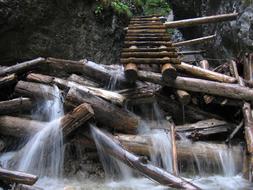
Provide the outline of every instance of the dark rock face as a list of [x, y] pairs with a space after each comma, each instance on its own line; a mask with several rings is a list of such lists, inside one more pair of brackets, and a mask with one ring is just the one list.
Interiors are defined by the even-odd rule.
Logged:
[[1, 64], [12, 64], [18, 61], [30, 59], [39, 56], [50, 56], [68, 59], [81, 59], [85, 58], [100, 63], [109, 64], [118, 62], [119, 55], [123, 40], [124, 34], [123, 27], [127, 25], [127, 18], [119, 18], [110, 11], [105, 11], [102, 16], [96, 16], [94, 12], [96, 8], [96, 1], [90, 0], [4, 0], [0, 0], [0, 61]]
[[235, 11], [239, 13], [237, 21], [226, 22], [213, 24], [209, 24], [190, 28], [186, 28], [182, 30], [185, 37], [189, 39], [208, 35], [217, 34], [216, 40], [206, 45], [202, 48], [209, 50], [215, 50], [213, 51], [209, 51], [208, 55], [209, 57], [226, 59], [231, 57], [235, 58], [243, 53], [253, 51], [253, 39], [252, 41], [253, 33], [253, 3], [245, 3], [248, 1], [242, 0], [197, 0], [190, 1], [184, 0], [175, 0], [171, 2], [175, 15], [175, 19], [180, 19], [219, 14], [235, 12]]

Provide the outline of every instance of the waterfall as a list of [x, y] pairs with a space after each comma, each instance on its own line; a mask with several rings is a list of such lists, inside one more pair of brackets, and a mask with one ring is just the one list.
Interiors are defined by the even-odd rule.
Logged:
[[52, 100], [43, 101], [38, 107], [33, 114], [33, 118], [48, 119], [48, 124], [42, 129], [29, 139], [23, 148], [16, 152], [2, 154], [0, 158], [0, 162], [3, 167], [26, 172], [31, 173], [37, 175], [41, 177], [48, 176], [56, 178], [61, 176], [62, 172], [63, 164], [63, 139], [62, 132], [60, 127], [59, 122], [53, 121], [63, 115], [63, 108], [61, 96], [59, 89], [55, 85], [54, 89], [55, 89], [54, 99]]

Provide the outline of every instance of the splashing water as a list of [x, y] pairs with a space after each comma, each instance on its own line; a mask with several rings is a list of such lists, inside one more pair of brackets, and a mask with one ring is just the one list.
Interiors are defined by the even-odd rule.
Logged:
[[43, 103], [33, 114], [34, 118], [48, 119], [48, 124], [42, 129], [29, 139], [29, 140], [23, 148], [16, 152], [8, 153], [4, 154], [0, 157], [0, 161], [3, 167], [26, 172], [34, 174], [42, 177], [45, 176], [56, 177], [54, 178], [60, 177], [62, 173], [63, 159], [63, 141], [62, 132], [59, 124], [59, 120], [55, 120], [63, 115], [63, 107], [61, 99], [61, 95], [59, 90], [55, 85], [54, 90], [54, 99], [43, 102]]

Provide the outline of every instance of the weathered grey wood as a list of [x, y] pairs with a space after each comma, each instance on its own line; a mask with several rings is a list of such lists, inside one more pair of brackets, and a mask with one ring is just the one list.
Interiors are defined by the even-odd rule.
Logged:
[[138, 72], [139, 79], [159, 84], [164, 85], [178, 89], [189, 91], [206, 93], [230, 98], [238, 99], [240, 100], [253, 101], [253, 90], [249, 89], [245, 87], [242, 87], [236, 84], [229, 84], [210, 81], [205, 80], [201, 79], [197, 79], [185, 77], [177, 77], [175, 80], [171, 81], [162, 81], [161, 79], [161, 75], [156, 73], [141, 71]]
[[25, 173], [23, 172], [7, 170], [7, 169], [0, 168], [0, 180], [2, 180], [4, 181], [12, 184], [17, 183], [29, 185], [33, 185], [38, 179], [38, 177], [34, 175]]
[[204, 24], [218, 22], [229, 21], [237, 19], [238, 13], [231, 13], [229, 14], [225, 14], [210, 16], [203, 17], [197, 18], [188, 19], [175, 21], [165, 22], [164, 25], [168, 28], [176, 28], [189, 27], [201, 24]]
[[111, 136], [102, 132], [102, 131], [97, 128], [93, 127], [92, 129], [92, 133], [94, 138], [99, 139], [100, 144], [104, 149], [106, 153], [110, 155], [124, 163], [130, 167], [137, 170], [143, 174], [143, 175], [148, 177], [154, 180], [163, 185], [179, 189], [188, 189], [195, 190], [200, 189], [200, 188], [193, 184], [187, 181], [182, 178], [174, 176], [173, 174], [169, 173], [162, 169], [154, 166], [149, 163], [145, 163], [137, 156], [129, 152], [121, 146], [119, 142], [118, 142]]
[[172, 46], [176, 47], [189, 46], [197, 44], [204, 43], [208, 41], [212, 40], [217, 36], [215, 35], [209, 35], [211, 36], [207, 36], [199, 38], [189, 40], [178, 42], [173, 43]]
[[15, 74], [12, 74], [4, 77], [0, 77], [0, 88], [1, 88], [14, 83], [16, 82], [17, 78]]
[[31, 99], [30, 98], [26, 98], [21, 97], [13, 99], [0, 102], [0, 115], [16, 113], [19, 113], [24, 111], [28, 111], [32, 109], [33, 107], [33, 103]]
[[1, 70], [0, 71], [0, 76], [7, 75], [7, 74], [20, 73], [28, 70], [35, 67], [39, 66], [39, 64], [44, 62], [45, 60], [45, 58], [39, 57], [39, 58], [21, 63], [19, 63], [15, 65], [5, 68]]
[[75, 74], [71, 74], [69, 78], [68, 76], [68, 80], [71, 81], [78, 83], [82, 85], [95, 87], [99, 87], [100, 85], [98, 83], [94, 82], [89, 79], [83, 77]]
[[19, 184], [15, 186], [14, 190], [44, 190], [41, 188], [36, 186], [32, 186], [28, 185]]

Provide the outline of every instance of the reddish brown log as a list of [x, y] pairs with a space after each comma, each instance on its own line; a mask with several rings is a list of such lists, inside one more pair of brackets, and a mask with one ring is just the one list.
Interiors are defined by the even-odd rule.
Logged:
[[179, 59], [175, 58], [121, 58], [120, 60], [122, 65], [123, 64], [131, 63], [140, 64], [161, 64], [170, 63], [175, 64], [179, 64], [182, 62]]
[[171, 65], [173, 64], [167, 63], [165, 64], [163, 64], [161, 68], [162, 77], [164, 81], [166, 81], [173, 80], [177, 78], [177, 70]]
[[159, 52], [122, 52], [121, 57], [124, 58], [128, 58], [132, 57], [139, 58], [161, 58], [165, 57], [176, 58], [178, 57], [178, 54], [175, 52], [170, 52], [163, 51]]

